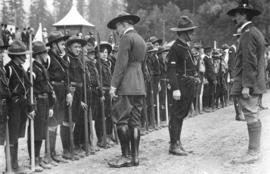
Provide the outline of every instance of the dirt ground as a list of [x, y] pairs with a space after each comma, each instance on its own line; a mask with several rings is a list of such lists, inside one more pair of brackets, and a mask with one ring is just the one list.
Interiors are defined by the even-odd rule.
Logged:
[[[254, 164], [244, 165], [234, 165], [230, 163], [232, 159], [245, 153], [247, 149], [248, 137], [246, 123], [242, 122], [238, 122], [234, 120], [234, 110], [232, 105], [224, 109], [221, 109], [213, 113], [205, 114], [185, 120], [182, 135], [183, 146], [189, 151], [194, 151], [189, 156], [185, 157], [173, 156], [168, 154], [169, 138], [168, 129], [164, 128], [150, 133], [142, 137], [140, 149], [140, 166], [136, 167], [117, 169], [108, 168], [107, 161], [120, 154], [120, 147], [116, 145], [115, 147], [108, 149], [99, 151], [96, 155], [92, 155], [78, 161], [60, 165], [43, 173], [46, 174], [104, 174], [134, 174], [157, 174], [155, 173], [178, 174], [270, 174], [270, 109], [261, 112], [261, 119], [263, 124], [262, 135], [262, 149], [263, 155], [261, 160]], [[25, 139], [20, 139], [19, 152], [20, 165], [28, 166], [29, 162]], [[4, 152], [3, 147], [0, 147], [0, 170], [4, 171]], [[263, 103], [270, 108], [270, 94], [266, 94], [263, 99]], [[61, 152], [61, 144], [58, 137], [58, 148]]]

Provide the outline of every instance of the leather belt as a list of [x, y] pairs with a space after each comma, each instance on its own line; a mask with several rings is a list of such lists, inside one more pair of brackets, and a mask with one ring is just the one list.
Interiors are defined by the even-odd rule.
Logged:
[[37, 97], [38, 98], [43, 99], [47, 99], [48, 98], [48, 94], [46, 93], [42, 94], [38, 94]]
[[104, 87], [101, 89], [106, 90], [110, 90], [110, 87]]
[[65, 82], [63, 81], [51, 81], [51, 84], [56, 86], [59, 85], [64, 85]]
[[70, 82], [71, 85], [77, 87], [83, 87], [83, 83], [77, 82]]

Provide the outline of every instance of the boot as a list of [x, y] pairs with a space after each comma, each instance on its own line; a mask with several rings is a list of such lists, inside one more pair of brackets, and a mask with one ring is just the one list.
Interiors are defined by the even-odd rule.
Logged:
[[10, 146], [11, 163], [11, 166], [14, 173], [26, 173], [26, 170], [18, 165], [18, 143], [15, 144]]
[[50, 147], [50, 155], [52, 160], [58, 163], [69, 163], [67, 162], [69, 161], [65, 160], [59, 156], [57, 154], [55, 150], [56, 140], [56, 133], [57, 129], [54, 131], [49, 131]]
[[43, 167], [40, 166], [40, 159], [41, 158], [37, 157], [35, 159], [35, 172], [39, 172], [37, 173], [42, 172], [43, 172]]
[[139, 151], [140, 135], [140, 130], [139, 128], [135, 128], [131, 127], [130, 132], [131, 148], [132, 164], [134, 166], [138, 166], [139, 164]]
[[114, 161], [108, 163], [109, 166], [113, 168], [116, 168], [127, 167], [131, 166], [131, 161], [129, 157], [130, 153], [129, 132], [128, 126], [122, 126], [117, 129], [119, 139], [121, 147], [122, 156]]
[[80, 159], [77, 155], [74, 154], [73, 156], [70, 151], [66, 149], [65, 150], [64, 148], [62, 157], [67, 160], [76, 161]]
[[255, 162], [259, 160], [260, 158], [260, 147], [261, 129], [261, 122], [260, 120], [258, 121], [253, 123], [249, 123], [247, 124], [248, 128], [249, 140], [248, 152], [243, 156], [238, 159], [234, 160], [233, 163], [244, 164], [250, 164]]
[[182, 128], [181, 122], [180, 122], [175, 118], [171, 118], [169, 125], [170, 141], [169, 153], [173, 155], [182, 156], [186, 156], [187, 154], [184, 150], [183, 152], [183, 148], [180, 144], [180, 136], [181, 132], [180, 125]]

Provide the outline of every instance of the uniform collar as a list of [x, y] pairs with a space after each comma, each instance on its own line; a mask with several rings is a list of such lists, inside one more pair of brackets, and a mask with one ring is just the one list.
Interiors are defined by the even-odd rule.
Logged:
[[245, 22], [239, 29], [238, 28], [239, 33], [243, 33], [246, 27], [250, 24], [252, 24], [252, 22], [250, 21]]
[[130, 27], [126, 29], [123, 34], [124, 35], [128, 32], [134, 30], [134, 27]]

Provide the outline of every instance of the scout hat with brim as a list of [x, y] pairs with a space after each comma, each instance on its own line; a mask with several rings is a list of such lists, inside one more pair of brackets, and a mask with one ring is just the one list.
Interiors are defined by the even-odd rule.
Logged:
[[8, 53], [6, 54], [11, 55], [24, 55], [29, 53], [29, 51], [27, 51], [27, 49], [25, 45], [22, 41], [16, 40], [10, 45], [10, 47], [8, 49]]
[[140, 21], [140, 17], [136, 15], [132, 15], [126, 12], [124, 12], [118, 15], [118, 16], [114, 18], [110, 21], [108, 22], [107, 26], [110, 30], [111, 29], [115, 30], [116, 28], [116, 24], [119, 22], [126, 21], [130, 21], [134, 22], [132, 24], [134, 25]]
[[49, 52], [48, 51], [48, 49], [43, 42], [39, 41], [35, 41], [34, 43], [33, 41], [33, 49], [32, 47], [33, 55], [35, 55], [45, 53]]
[[180, 32], [184, 32], [193, 30], [199, 27], [197, 26], [195, 26], [192, 20], [187, 16], [181, 16], [178, 22], [178, 23], [177, 27], [170, 28], [171, 31]]
[[[100, 44], [100, 50], [107, 49], [109, 54], [111, 53], [112, 49], [112, 45], [109, 43], [105, 41], [102, 41]], [[98, 47], [96, 45], [95, 49], [97, 52]]]
[[149, 40], [152, 44], [159, 43], [161, 45], [163, 41], [163, 40], [156, 37], [157, 36], [153, 36], [149, 38]]
[[64, 41], [68, 39], [70, 37], [66, 35], [65, 35], [60, 31], [53, 31], [49, 34], [48, 39], [48, 43], [45, 45], [48, 46], [52, 45], [52, 43], [54, 43], [64, 40]]
[[248, 0], [242, 0], [239, 2], [239, 6], [228, 11], [227, 14], [227, 15], [232, 16], [233, 16], [237, 13], [245, 13], [252, 16], [252, 17], [260, 15], [261, 13], [260, 11], [254, 8], [250, 5]]
[[0, 50], [6, 49], [10, 46], [8, 45], [4, 45], [4, 43], [2, 39], [0, 39]]
[[212, 53], [212, 57], [215, 59], [221, 59], [222, 53], [220, 51], [216, 50]]
[[68, 47], [74, 43], [78, 43], [82, 45], [83, 48], [87, 43], [87, 41], [83, 39], [79, 38], [81, 37], [75, 36], [70, 36], [72, 37], [68, 37], [70, 38], [68, 39], [66, 44], [67, 46]]
[[161, 54], [165, 52], [168, 52], [169, 50], [169, 48], [165, 47], [160, 47], [157, 52], [157, 54]]

